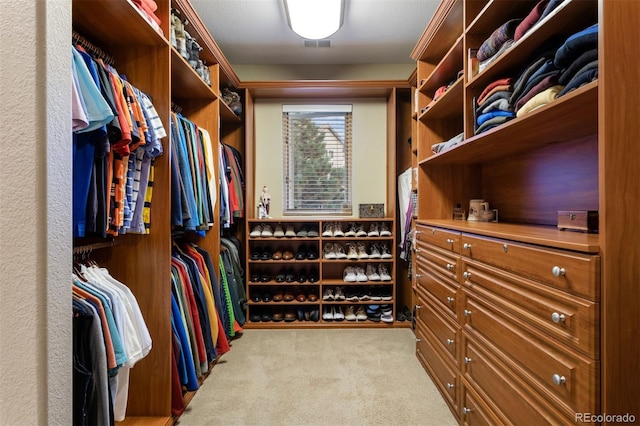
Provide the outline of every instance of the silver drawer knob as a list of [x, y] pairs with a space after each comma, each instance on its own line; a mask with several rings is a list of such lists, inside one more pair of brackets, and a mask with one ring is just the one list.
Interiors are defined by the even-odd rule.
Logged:
[[415, 277], [417, 279], [421, 278], [421, 274], [417, 274], [416, 272]]
[[466, 316], [470, 316], [472, 313], [472, 311], [466, 309], [463, 311], [463, 315]]
[[469, 414], [472, 410], [466, 407], [463, 407], [462, 411], [464, 415]]
[[454, 339], [447, 339], [447, 343], [448, 345], [452, 345], [454, 343]]
[[453, 264], [446, 263], [448, 264], [446, 266], [447, 270], [451, 271], [455, 270], [453, 269], [455, 268]]
[[454, 298], [449, 296], [448, 298], [447, 296], [447, 302], [451, 304], [452, 303], [453, 303], [455, 299]]
[[471, 244], [467, 243], [464, 243], [463, 248], [467, 250], [470, 250], [471, 248]]
[[471, 275], [471, 273], [466, 271], [463, 273], [463, 277], [466, 279], [470, 279]]
[[464, 362], [465, 364], [469, 364], [472, 360], [472, 359], [468, 357], [464, 357]]
[[415, 305], [416, 310], [417, 309], [421, 309], [423, 307], [420, 305]]
[[447, 238], [446, 241], [446, 243], [450, 245], [454, 243], [454, 240], [452, 239]]
[[566, 271], [565, 268], [562, 268], [558, 266], [554, 266], [552, 269], [552, 273], [555, 277], [564, 276], [566, 275]]
[[454, 384], [450, 383], [447, 383], [446, 386], [448, 389], [453, 389], [455, 387]]
[[554, 383], [554, 384], [559, 385], [566, 383], [566, 379], [565, 376], [561, 376], [558, 374], [553, 374], [552, 379]]
[[421, 249], [417, 249], [417, 248], [413, 251], [416, 253], [420, 253]]
[[557, 324], [563, 322], [565, 322], [565, 315], [557, 312], [553, 312], [551, 316], [552, 321]]
[[421, 339], [420, 338], [416, 338], [415, 341], [417, 342], [421, 342]]

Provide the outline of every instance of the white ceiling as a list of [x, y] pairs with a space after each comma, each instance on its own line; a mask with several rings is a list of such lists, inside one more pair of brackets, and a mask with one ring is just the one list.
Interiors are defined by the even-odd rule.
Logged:
[[304, 40], [295, 34], [288, 26], [282, 0], [191, 0], [192, 5], [231, 64], [269, 65], [274, 64], [407, 64], [413, 62], [409, 56], [437, 7], [439, 0], [346, 0], [343, 26], [329, 38], [332, 44], [330, 48], [304, 47]]

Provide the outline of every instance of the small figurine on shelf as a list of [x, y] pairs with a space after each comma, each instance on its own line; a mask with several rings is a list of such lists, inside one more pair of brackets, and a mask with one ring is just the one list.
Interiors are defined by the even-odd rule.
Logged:
[[260, 197], [261, 203], [264, 208], [265, 212], [265, 218], [269, 218], [271, 196], [270, 195], [267, 187], [263, 186], [262, 192]]
[[264, 206], [263, 203], [259, 203], [258, 208], [258, 219], [265, 219], [267, 218], [267, 214]]

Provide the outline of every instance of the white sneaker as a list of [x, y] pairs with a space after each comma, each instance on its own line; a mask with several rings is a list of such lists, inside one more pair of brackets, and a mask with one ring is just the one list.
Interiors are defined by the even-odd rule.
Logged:
[[343, 291], [341, 287], [336, 287], [334, 290], [334, 300], [339, 301], [344, 301], [346, 298]]
[[366, 270], [366, 275], [368, 279], [368, 280], [375, 281], [380, 281], [381, 279], [380, 275], [376, 272], [376, 268], [373, 264], [368, 264]]
[[331, 243], [326, 243], [324, 247], [324, 251], [323, 251], [325, 260], [326, 259], [335, 259], [337, 258], [336, 254], [334, 250], [335, 246]]
[[380, 318], [382, 322], [388, 323], [392, 323], [393, 321], [393, 316], [392, 314], [388, 314], [382, 313]]
[[364, 243], [358, 243], [357, 246], [357, 251], [358, 259], [367, 259], [370, 257], [369, 256], [366, 251], [366, 249]]
[[278, 238], [286, 236], [285, 235], [284, 230], [280, 224], [276, 225], [275, 229], [273, 232], [273, 236]]
[[355, 267], [355, 272], [356, 278], [358, 282], [367, 282], [368, 280], [367, 276], [365, 273], [363, 268], [361, 267]]
[[307, 232], [307, 237], [314, 238], [319, 236], [317, 229], [313, 228], [309, 228]]
[[391, 233], [386, 223], [381, 223], [380, 225], [379, 232], [380, 236], [391, 236]]
[[328, 288], [326, 288], [323, 293], [323, 300], [331, 300], [331, 301], [335, 300], [334, 295], [332, 289]]
[[322, 233], [322, 236], [325, 237], [333, 237], [333, 224], [331, 223], [325, 223], [324, 225], [324, 229]]
[[354, 307], [355, 306], [351, 305], [346, 308], [344, 318], [348, 321], [356, 321], [357, 317], [355, 313]]
[[345, 235], [341, 227], [340, 223], [335, 222], [333, 229], [333, 236], [336, 237], [344, 237]]
[[345, 282], [358, 282], [357, 277], [354, 268], [350, 266], [349, 266], [347, 267], [346, 267], [343, 274], [343, 278]]
[[345, 237], [355, 237], [356, 235], [356, 226], [354, 222], [352, 222], [348, 224], [348, 229], [344, 234]]
[[380, 250], [377, 244], [374, 244], [370, 246], [370, 250], [369, 257], [371, 259], [377, 259], [381, 258]]
[[378, 223], [374, 223], [376, 222], [372, 223], [371, 222], [370, 229], [367, 235], [370, 237], [379, 237], [380, 235], [379, 231], [379, 227]]
[[387, 270], [386, 266], [384, 264], [380, 264], [378, 267], [378, 272], [382, 281], [391, 281], [392, 278], [391, 277]]
[[386, 244], [382, 244], [380, 247], [381, 253], [381, 258], [385, 259], [389, 259], [393, 257], [392, 256], [387, 245]]
[[272, 237], [273, 235], [273, 230], [270, 224], [263, 224], [261, 233], [261, 237]]
[[366, 321], [367, 319], [367, 315], [364, 306], [359, 306], [356, 311], [356, 320], [359, 321]]
[[292, 225], [287, 225], [286, 227], [286, 231], [284, 234], [285, 237], [295, 237], [296, 235], [294, 228]]
[[364, 229], [363, 225], [359, 223], [359, 224], [356, 225], [356, 237], [363, 237], [367, 236], [367, 232]]
[[262, 225], [255, 225], [250, 234], [250, 237], [260, 237], [261, 235], [262, 229]]
[[338, 308], [334, 310], [333, 319], [337, 321], [341, 321], [345, 319], [345, 315], [344, 314], [341, 306], [338, 307]]
[[328, 308], [330, 307], [326, 307], [322, 317], [324, 319], [322, 320], [332, 321], [334, 318], [335, 309], [334, 307]]
[[351, 260], [358, 260], [359, 258], [358, 253], [356, 249], [356, 245], [352, 243], [348, 243], [348, 249], [347, 258]]
[[341, 244], [335, 243], [333, 246], [333, 248], [336, 254], [336, 258], [339, 259], [347, 259], [347, 254], [345, 253], [343, 248]]
[[308, 229], [303, 225], [301, 229], [294, 235], [298, 237], [304, 238], [308, 236]]

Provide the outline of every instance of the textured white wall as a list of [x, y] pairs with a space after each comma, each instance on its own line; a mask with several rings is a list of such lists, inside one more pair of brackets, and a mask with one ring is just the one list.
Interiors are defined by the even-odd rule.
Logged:
[[71, 231], [70, 56], [71, 0], [0, 0], [0, 39], [2, 55], [0, 62], [0, 255], [0, 391], [0, 425], [71, 424], [71, 305], [70, 301]]

